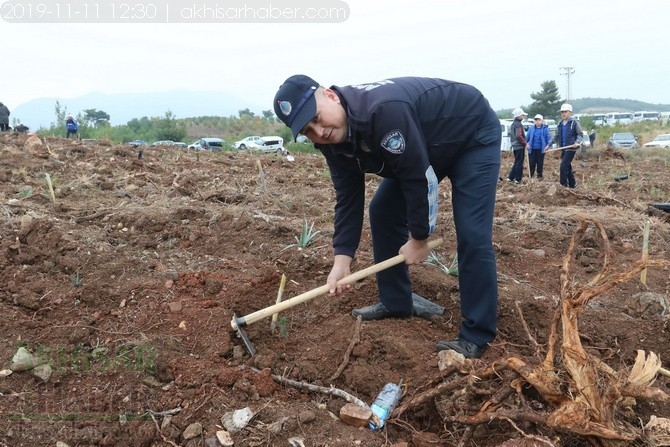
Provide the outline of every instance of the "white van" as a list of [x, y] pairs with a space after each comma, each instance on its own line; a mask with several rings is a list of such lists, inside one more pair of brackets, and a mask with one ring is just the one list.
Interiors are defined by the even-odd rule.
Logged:
[[591, 117], [593, 121], [593, 124], [597, 126], [602, 126], [606, 124], [606, 115], [604, 114], [592, 114]]
[[259, 151], [264, 152], [281, 153], [283, 148], [283, 138], [276, 136], [264, 136], [256, 143], [256, 147], [251, 147], [250, 149]]
[[511, 125], [513, 121], [508, 119], [506, 120], [500, 118], [501, 130], [502, 134], [501, 145], [501, 151], [505, 152], [512, 150], [511, 143]]
[[617, 124], [626, 125], [632, 123], [632, 113], [622, 112], [610, 112], [605, 115], [605, 123], [609, 126], [613, 126]]
[[649, 121], [658, 121], [660, 118], [660, 112], [638, 111], [633, 113], [632, 118], [632, 122]]

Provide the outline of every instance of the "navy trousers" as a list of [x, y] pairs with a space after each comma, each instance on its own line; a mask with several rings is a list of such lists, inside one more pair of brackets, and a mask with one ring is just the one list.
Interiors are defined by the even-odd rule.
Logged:
[[[500, 166], [500, 139], [499, 122], [496, 118], [493, 128], [497, 136], [492, 134], [464, 150], [445, 167], [442, 172], [435, 172], [439, 180], [449, 177], [452, 188], [452, 206], [456, 233], [462, 320], [458, 336], [483, 347], [496, 336], [498, 294], [496, 264], [492, 241], [492, 227], [497, 184]], [[369, 211], [374, 257], [376, 263], [397, 255], [400, 248], [408, 239], [408, 232], [405, 201], [398, 179], [383, 179], [370, 203]], [[377, 282], [381, 301], [390, 311], [412, 315], [411, 283], [407, 264], [401, 264], [377, 273]]]
[[512, 167], [507, 178], [511, 181], [521, 182], [523, 174], [523, 168], [525, 156], [525, 149], [521, 148], [521, 149], [513, 149], [514, 158], [514, 162]]
[[543, 178], [543, 166], [545, 154], [542, 153], [542, 149], [532, 149], [529, 155], [529, 164], [530, 176], [534, 177], [536, 169], [537, 167], [537, 178]]
[[576, 183], [574, 175], [572, 168], [572, 162], [576, 154], [576, 150], [562, 150], [559, 177], [560, 184], [567, 187], [572, 188], [576, 188]]

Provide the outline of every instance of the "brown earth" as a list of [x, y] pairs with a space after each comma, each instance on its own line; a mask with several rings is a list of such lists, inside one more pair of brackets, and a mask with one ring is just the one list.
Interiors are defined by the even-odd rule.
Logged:
[[[255, 415], [245, 427], [231, 435], [235, 446], [309, 446], [460, 445], [592, 445], [593, 439], [530, 422], [479, 424], [476, 429], [450, 419], [436, 397], [406, 410], [378, 431], [350, 426], [337, 419], [346, 399], [328, 393], [297, 388], [281, 378], [344, 391], [370, 404], [386, 382], [403, 382], [408, 388], [401, 404], [446, 380], [438, 369], [437, 340], [455, 337], [460, 319], [457, 278], [430, 264], [411, 267], [415, 292], [445, 307], [444, 317], [366, 322], [358, 327], [350, 309], [377, 302], [374, 277], [365, 278], [343, 297], [320, 296], [282, 312], [273, 332], [269, 317], [245, 328], [258, 354], [250, 356], [230, 325], [233, 315], [244, 316], [275, 303], [282, 274], [287, 277], [284, 300], [323, 285], [331, 264], [332, 209], [335, 197], [322, 156], [296, 154], [294, 162], [272, 155], [179, 152], [171, 148], [145, 149], [143, 159], [129, 146], [58, 139], [26, 142], [28, 135], [0, 134], [0, 369], [7, 368], [21, 346], [52, 370], [40, 379], [31, 371], [16, 371], [0, 380], [0, 446], [54, 446], [58, 440], [72, 446], [215, 446], [224, 414], [248, 407]], [[513, 356], [535, 365], [547, 347], [551, 322], [561, 296], [561, 270], [571, 239], [582, 221], [602, 223], [612, 250], [612, 274], [629, 271], [641, 256], [644, 223], [650, 221], [649, 258], [670, 259], [670, 218], [648, 205], [670, 199], [668, 156], [629, 159], [597, 148], [574, 164], [580, 189], [566, 190], [557, 186], [558, 154], [547, 155], [545, 181], [499, 185], [494, 235], [499, 273], [499, 334], [482, 359], [474, 362], [476, 370]], [[648, 268], [645, 287], [637, 276], [592, 299], [580, 314], [579, 331], [585, 350], [617, 371], [629, 371], [639, 349], [670, 359], [666, 306], [670, 287], [669, 267]], [[569, 281], [585, 285], [601, 270], [604, 248], [596, 227], [589, 227], [575, 249]], [[449, 183], [441, 184], [441, 216], [436, 236], [446, 239], [435, 255], [449, 266], [456, 250], [449, 204]], [[635, 400], [627, 420], [640, 428], [653, 416], [670, 417], [668, 400]], [[314, 242], [302, 250], [294, 244], [305, 222], [320, 232]], [[371, 265], [369, 231], [365, 232], [354, 268], [358, 270]], [[520, 393], [516, 400], [540, 413], [550, 411], [550, 405], [530, 393]], [[670, 378], [660, 374], [652, 387], [667, 394]], [[503, 154], [503, 178], [511, 164], [510, 154]], [[53, 200], [45, 180], [48, 173], [54, 187]], [[184, 432], [189, 427], [196, 430], [192, 440]], [[476, 414], [476, 405], [459, 410]], [[370, 192], [379, 179], [369, 177]], [[628, 180], [613, 180], [625, 172]]]

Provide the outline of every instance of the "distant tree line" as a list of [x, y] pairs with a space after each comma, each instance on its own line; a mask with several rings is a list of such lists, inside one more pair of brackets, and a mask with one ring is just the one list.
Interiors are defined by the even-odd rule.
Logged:
[[[125, 124], [113, 126], [110, 123], [110, 115], [101, 110], [87, 109], [76, 115], [79, 125], [79, 138], [108, 139], [114, 142], [122, 143], [134, 140], [146, 140], [150, 145], [153, 141], [166, 140], [180, 141], [189, 143], [203, 137], [219, 137], [230, 143], [252, 135], [279, 135], [288, 145], [293, 140], [290, 130], [277, 120], [272, 110], [263, 111], [259, 117], [247, 108], [239, 111], [237, 116], [224, 117], [218, 116], [204, 116], [184, 118], [178, 118], [169, 110], [161, 117], [147, 117], [135, 118]], [[583, 98], [571, 101], [575, 113], [588, 113], [610, 111], [635, 111], [639, 110], [660, 111], [670, 111], [670, 105], [659, 104], [655, 105], [639, 101], [596, 98]], [[530, 93], [532, 103], [519, 105], [532, 117], [537, 114], [541, 114], [547, 119], [560, 119], [559, 107], [564, 101], [554, 80], [549, 80], [541, 83], [539, 91]], [[68, 114], [67, 108], [62, 106], [57, 100], [55, 107], [55, 121], [47, 128], [40, 128], [37, 132], [41, 134], [60, 136], [65, 136], [65, 118]], [[512, 108], [497, 111], [498, 116], [502, 119], [512, 118]], [[593, 127], [588, 123], [588, 116], [583, 124], [587, 128]]]
[[[146, 140], [150, 145], [153, 141], [166, 140], [190, 142], [203, 137], [219, 137], [231, 143], [250, 135], [279, 135], [288, 143], [293, 139], [290, 130], [275, 118], [271, 110], [263, 111], [261, 117], [248, 109], [238, 110], [238, 116], [225, 117], [213, 116], [205, 116], [185, 118], [178, 118], [169, 110], [161, 117], [149, 117], [135, 118], [122, 125], [111, 126], [110, 115], [99, 109], [86, 109], [75, 116], [79, 124], [79, 137], [83, 139], [108, 139], [114, 142], [121, 143], [137, 140]], [[63, 107], [57, 100], [55, 107], [55, 121], [47, 128], [40, 128], [37, 133], [56, 136], [65, 136], [65, 119], [68, 114], [67, 107]]]

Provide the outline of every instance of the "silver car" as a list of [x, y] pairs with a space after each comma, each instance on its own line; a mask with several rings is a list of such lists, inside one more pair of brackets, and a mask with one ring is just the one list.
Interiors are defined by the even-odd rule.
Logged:
[[636, 137], [631, 133], [614, 133], [608, 141], [608, 148], [613, 149], [636, 149], [638, 146]]
[[201, 150], [223, 150], [224, 145], [226, 141], [220, 138], [201, 138], [195, 142], [190, 145], [188, 145], [188, 149]]

